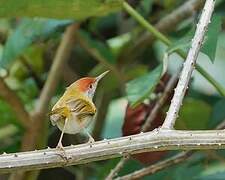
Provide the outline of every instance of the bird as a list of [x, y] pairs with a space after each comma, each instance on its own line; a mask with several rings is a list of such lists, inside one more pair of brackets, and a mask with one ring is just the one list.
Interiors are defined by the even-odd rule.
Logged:
[[96, 107], [93, 102], [93, 98], [97, 87], [99, 82], [109, 71], [106, 71], [96, 77], [84, 77], [76, 81], [66, 88], [65, 92], [62, 96], [56, 103], [49, 114], [52, 125], [55, 126], [55, 125], [61, 130], [61, 134], [57, 146], [57, 148], [63, 149], [62, 141], [64, 133], [71, 134], [75, 134], [79, 133], [84, 130], [89, 137], [89, 141], [90, 143], [94, 142], [94, 138], [90, 135], [86, 128], [93, 119], [96, 113]]

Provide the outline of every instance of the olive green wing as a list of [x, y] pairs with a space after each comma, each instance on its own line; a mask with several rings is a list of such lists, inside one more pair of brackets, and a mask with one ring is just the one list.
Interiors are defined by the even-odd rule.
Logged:
[[91, 102], [85, 99], [80, 98], [78, 99], [73, 99], [66, 102], [66, 104], [69, 108], [71, 112], [75, 113], [78, 118], [81, 119], [85, 118], [87, 116], [94, 116], [96, 112], [96, 110], [95, 105]]
[[52, 125], [53, 125], [55, 126], [57, 122], [57, 121], [64, 120], [68, 117], [70, 112], [68, 108], [66, 107], [60, 107], [56, 108], [49, 113], [50, 118]]

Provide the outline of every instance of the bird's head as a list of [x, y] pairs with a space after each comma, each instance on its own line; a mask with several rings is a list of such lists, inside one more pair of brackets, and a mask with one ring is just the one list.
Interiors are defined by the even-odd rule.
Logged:
[[96, 77], [85, 77], [78, 80], [74, 83], [71, 85], [73, 90], [74, 88], [76, 89], [80, 92], [84, 94], [91, 99], [93, 98], [95, 91], [97, 87], [98, 83], [109, 71], [106, 71], [104, 72], [98, 76]]

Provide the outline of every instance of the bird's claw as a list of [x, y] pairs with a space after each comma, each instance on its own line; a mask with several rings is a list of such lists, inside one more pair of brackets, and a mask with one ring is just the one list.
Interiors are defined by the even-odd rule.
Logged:
[[56, 150], [57, 148], [60, 152], [59, 156], [63, 159], [67, 161], [68, 159], [64, 148], [62, 144], [63, 143], [58, 143], [57, 147], [56, 145]]
[[94, 138], [90, 137], [89, 138], [89, 139], [87, 143], [91, 144], [95, 142]]

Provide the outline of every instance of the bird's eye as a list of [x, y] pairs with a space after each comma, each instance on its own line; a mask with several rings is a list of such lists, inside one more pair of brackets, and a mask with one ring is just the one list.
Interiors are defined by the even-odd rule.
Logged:
[[91, 90], [93, 86], [92, 85], [91, 83], [89, 86], [89, 87]]

